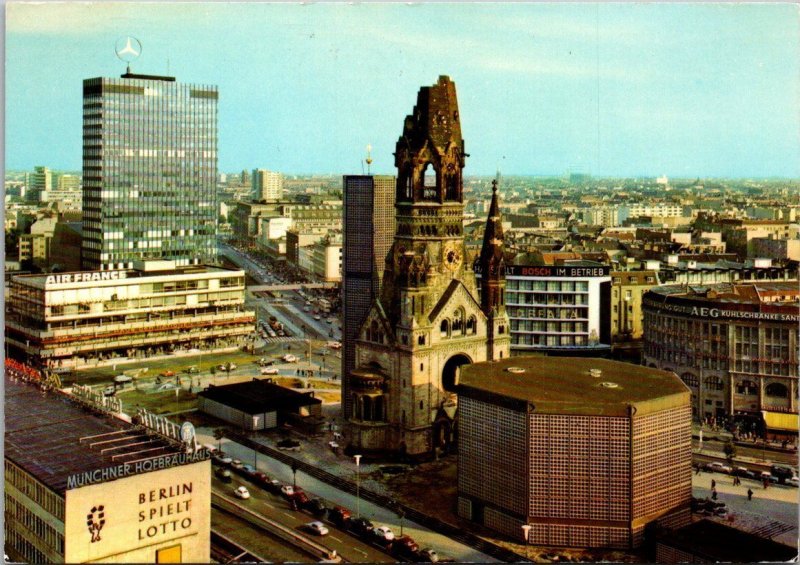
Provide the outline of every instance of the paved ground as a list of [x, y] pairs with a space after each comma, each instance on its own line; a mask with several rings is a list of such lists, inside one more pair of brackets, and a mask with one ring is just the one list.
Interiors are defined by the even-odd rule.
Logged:
[[[711, 497], [711, 480], [716, 481], [716, 488], [718, 495], [718, 501], [725, 502], [734, 517], [733, 525], [747, 531], [762, 531], [767, 528], [778, 529], [776, 522], [786, 526], [791, 526], [790, 530], [773, 537], [775, 541], [798, 547], [798, 488], [779, 485], [771, 485], [765, 490], [760, 482], [743, 478], [740, 486], [733, 486], [733, 477], [718, 473], [703, 472], [699, 475], [693, 475], [693, 495], [700, 498]], [[752, 500], [748, 500], [747, 495], [748, 488], [754, 492]], [[725, 523], [725, 519], [717, 519]]]

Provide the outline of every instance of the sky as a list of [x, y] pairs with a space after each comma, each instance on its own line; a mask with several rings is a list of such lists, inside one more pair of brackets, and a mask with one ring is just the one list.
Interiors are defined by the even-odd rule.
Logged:
[[406, 115], [412, 112], [418, 89], [448, 74], [456, 85], [468, 161], [464, 174], [551, 175], [579, 172], [600, 176], [743, 177], [800, 177], [800, 38], [798, 6], [790, 4], [595, 4], [413, 3], [401, 4], [117, 3], [8, 3], [6, 12], [5, 151], [6, 169], [31, 169], [36, 165], [75, 170], [81, 167], [82, 79], [123, 74], [126, 66], [114, 54], [115, 41], [130, 34], [142, 43], [142, 56], [132, 64], [134, 73], [174, 75], [180, 81], [219, 86], [219, 171], [261, 168], [292, 174], [361, 174], [366, 144], [372, 144], [372, 173], [394, 174], [393, 152]]

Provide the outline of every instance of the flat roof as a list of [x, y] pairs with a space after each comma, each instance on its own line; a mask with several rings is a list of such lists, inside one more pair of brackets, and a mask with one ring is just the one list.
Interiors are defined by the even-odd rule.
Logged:
[[[15, 380], [5, 375], [5, 457], [35, 477], [52, 490], [63, 495], [67, 489], [69, 477], [100, 469], [113, 467], [147, 458], [183, 453], [180, 446], [156, 435], [147, 433], [125, 421], [107, 414], [98, 413], [82, 405], [69, 395], [59, 391], [44, 393], [36, 386]], [[101, 453], [100, 441], [104, 441], [102, 448], [115, 447], [114, 451]]]
[[267, 379], [254, 379], [247, 382], [218, 386], [212, 385], [198, 394], [200, 396], [234, 408], [248, 414], [258, 414], [283, 410], [295, 410], [299, 407], [322, 403], [321, 399], [315, 398], [305, 392], [299, 392], [276, 384]]
[[244, 276], [245, 271], [239, 268], [233, 269], [224, 267], [203, 265], [198, 265], [157, 270], [121, 269], [110, 271], [73, 271], [61, 273], [16, 275], [11, 279], [17, 283], [36, 288], [61, 290], [74, 287], [96, 286], [100, 282], [114, 285], [125, 284], [133, 284], [145, 282], [149, 279], [155, 279], [159, 277], [173, 277], [200, 275], [230, 274], [234, 276]]
[[[536, 412], [551, 414], [619, 416], [628, 416], [630, 404], [634, 406], [638, 415], [690, 404], [690, 390], [674, 373], [627, 363], [595, 358], [525, 356], [514, 357], [500, 361], [485, 362], [461, 366], [459, 378], [459, 393], [468, 396], [500, 396], [532, 404]], [[601, 370], [600, 376], [592, 376], [591, 369]]]
[[760, 562], [791, 562], [797, 558], [797, 549], [793, 547], [707, 519], [703, 519], [667, 534], [658, 542], [679, 549], [713, 562], [753, 563]]

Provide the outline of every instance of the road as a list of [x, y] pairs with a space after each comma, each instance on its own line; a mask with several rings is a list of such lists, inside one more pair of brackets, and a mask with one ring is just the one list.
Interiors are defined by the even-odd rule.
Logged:
[[[737, 457], [744, 457], [767, 462], [767, 465], [773, 463], [789, 465], [796, 469], [798, 461], [797, 454], [772, 450], [765, 450], [758, 447], [749, 447], [740, 443], [736, 445], [736, 451]], [[725, 442], [714, 439], [703, 441], [703, 449], [707, 450], [711, 450], [723, 453]], [[700, 447], [699, 440], [693, 439], [693, 448], [696, 449]]]
[[[360, 515], [369, 519], [377, 525], [381, 524], [390, 526], [396, 534], [400, 534], [401, 526], [399, 518], [394, 512], [349, 494], [298, 471], [296, 483], [306, 491], [334, 504], [346, 507], [355, 515], [360, 511]], [[498, 560], [445, 536], [432, 531], [410, 520], [403, 520], [402, 527], [403, 533], [412, 537], [421, 548], [432, 547], [442, 555], [452, 556], [459, 562], [490, 563]], [[292, 471], [288, 466], [258, 453], [257, 461], [254, 461], [254, 451], [229, 440], [223, 440], [222, 449], [230, 455], [250, 464], [257, 463], [257, 468], [262, 471], [286, 484], [292, 484]], [[198, 440], [202, 443], [217, 445], [211, 428], [196, 428]]]
[[271, 562], [306, 562], [315, 559], [310, 555], [290, 545], [278, 538], [240, 518], [212, 506], [211, 515], [212, 530], [222, 534], [257, 555]]
[[[294, 530], [336, 551], [347, 561], [360, 562], [394, 563], [396, 559], [327, 522], [330, 532], [327, 536], [317, 537], [304, 530], [303, 525], [318, 519], [303, 511], [292, 511], [283, 497], [271, 493], [235, 474], [231, 483], [224, 483], [215, 476], [212, 482], [212, 490], [228, 497], [232, 496], [233, 490], [240, 486], [245, 486], [252, 496], [247, 500], [239, 501], [242, 505], [255, 512]], [[245, 545], [248, 549], [257, 550], [249, 545]]]

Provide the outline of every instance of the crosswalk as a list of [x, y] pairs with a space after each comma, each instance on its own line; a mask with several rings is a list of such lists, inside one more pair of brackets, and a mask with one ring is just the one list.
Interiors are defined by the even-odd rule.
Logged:
[[282, 336], [282, 337], [277, 336], [273, 337], [259, 338], [266, 343], [282, 343], [289, 342], [302, 341], [295, 337]]

